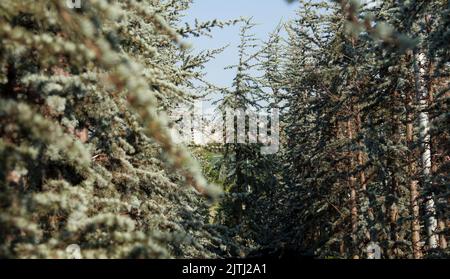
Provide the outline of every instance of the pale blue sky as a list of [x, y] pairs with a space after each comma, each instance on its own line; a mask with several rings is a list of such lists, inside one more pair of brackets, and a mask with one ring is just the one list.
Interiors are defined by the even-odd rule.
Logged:
[[[258, 39], [266, 40], [269, 34], [274, 31], [280, 21], [286, 21], [294, 17], [298, 4], [289, 4], [284, 0], [194, 0], [192, 7], [187, 12], [185, 20], [192, 23], [196, 17], [200, 22], [214, 19], [225, 20], [234, 19], [242, 17], [253, 17], [254, 23], [259, 24], [252, 30]], [[224, 70], [224, 67], [237, 63], [238, 56], [237, 49], [239, 42], [239, 26], [233, 26], [222, 29], [216, 29], [212, 32], [213, 38], [204, 37], [188, 39], [188, 42], [192, 44], [196, 50], [220, 48], [228, 44], [230, 45], [224, 52], [211, 62], [206, 65], [207, 80], [212, 83], [223, 87], [230, 86], [234, 75], [233, 70]]]

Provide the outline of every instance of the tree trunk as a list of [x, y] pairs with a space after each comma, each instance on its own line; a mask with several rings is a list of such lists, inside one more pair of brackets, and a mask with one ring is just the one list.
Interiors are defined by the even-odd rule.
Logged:
[[445, 222], [441, 217], [438, 222], [439, 232], [440, 230], [439, 239], [439, 245], [442, 250], [447, 249], [447, 242], [445, 233], [446, 227]]
[[420, 230], [420, 220], [419, 201], [418, 182], [416, 179], [416, 172], [414, 156], [413, 157], [414, 151], [414, 136], [413, 132], [414, 128], [413, 124], [414, 120], [412, 109], [413, 98], [410, 93], [406, 97], [407, 120], [406, 135], [408, 148], [409, 152], [408, 157], [408, 168], [409, 182], [410, 200], [411, 216], [412, 214], [411, 223], [411, 239], [412, 245], [413, 255], [415, 259], [421, 259], [423, 256], [420, 241], [421, 241]]
[[410, 201], [412, 214], [411, 231], [412, 245], [413, 251], [413, 255], [415, 259], [421, 259], [423, 256], [420, 241], [421, 240], [420, 233], [420, 224], [419, 213], [420, 215], [418, 201], [419, 196], [418, 189], [418, 181], [412, 179], [410, 182]]
[[425, 200], [425, 213], [427, 220], [427, 224], [426, 226], [428, 238], [428, 245], [430, 249], [434, 249], [438, 247], [437, 222], [436, 215], [436, 211], [433, 194], [431, 187], [431, 148], [430, 144], [431, 142], [429, 116], [427, 109], [428, 109], [428, 90], [426, 84], [426, 71], [427, 59], [425, 54], [421, 52], [415, 52], [414, 66], [416, 89], [416, 96], [419, 107], [419, 137], [421, 148], [421, 156], [422, 178], [423, 187], [427, 194]]

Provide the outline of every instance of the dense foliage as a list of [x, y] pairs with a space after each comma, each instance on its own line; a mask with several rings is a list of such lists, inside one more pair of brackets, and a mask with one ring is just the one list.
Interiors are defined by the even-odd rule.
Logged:
[[[256, 228], [257, 242], [267, 238], [260, 253], [311, 255], [323, 258], [360, 258], [375, 257], [371, 250], [379, 246], [383, 258], [448, 257], [449, 252], [446, 239], [448, 235], [449, 165], [449, 104], [448, 15], [450, 6], [448, 1], [367, 1], [364, 6], [355, 1], [301, 1], [297, 18], [287, 25], [288, 39], [281, 47], [277, 46], [283, 38], [273, 39], [262, 48], [262, 54], [268, 48], [271, 55], [261, 55], [260, 59], [265, 73], [260, 86], [271, 85], [273, 102], [283, 110], [284, 146], [278, 156], [284, 167], [276, 173], [284, 179], [276, 184], [269, 195], [260, 194], [259, 199], [245, 214], [249, 220], [264, 218], [265, 228]], [[253, 172], [263, 175], [271, 172], [264, 168], [255, 171], [256, 163]], [[251, 187], [261, 187], [263, 183], [257, 183]]]
[[181, 37], [199, 33], [226, 24], [217, 21], [174, 29], [190, 1], [119, 1], [114, 3], [103, 0], [83, 1], [82, 9], [69, 9], [65, 1], [10, 1], [0, 2], [0, 93], [0, 159], [1, 168], [0, 177], [0, 257], [41, 258], [67, 258], [66, 247], [72, 244], [80, 245], [82, 257], [109, 258], [135, 257], [156, 258], [179, 257], [220, 257], [233, 255], [234, 245], [225, 245], [226, 234], [221, 227], [209, 225], [206, 198], [214, 198], [220, 191], [206, 182], [197, 163], [186, 150], [172, 143], [165, 114], [175, 103], [186, 102], [195, 97], [189, 89], [191, 79], [200, 75], [198, 68], [211, 57], [209, 53], [193, 56], [181, 41]]
[[[80, 8], [71, 9], [65, 0], [1, 0], [0, 5], [0, 258], [213, 258], [265, 256], [290, 257], [309, 255], [322, 258], [374, 258], [372, 247], [380, 246], [382, 258], [417, 258], [448, 257], [450, 140], [449, 88], [450, 58], [450, 4], [448, 0], [418, 1], [333, 1], [301, 0], [296, 19], [278, 27], [263, 44], [252, 34], [253, 20], [195, 22], [194, 27], [182, 22], [183, 13], [188, 11], [191, 0], [84, 0]], [[170, 130], [174, 121], [167, 115], [181, 104], [190, 105], [208, 93], [222, 93], [216, 107], [219, 115], [229, 109], [271, 114], [275, 109], [280, 112], [281, 146], [276, 154], [260, 154], [263, 144], [249, 141], [188, 147], [177, 144]], [[236, 75], [230, 88], [218, 88], [204, 79], [203, 67], [223, 49], [196, 52], [184, 42], [187, 37], [208, 35], [212, 28], [235, 24], [242, 23], [239, 54], [233, 67]], [[250, 130], [252, 115], [231, 119], [236, 129]], [[74, 247], [80, 247], [79, 254], [72, 254]]]

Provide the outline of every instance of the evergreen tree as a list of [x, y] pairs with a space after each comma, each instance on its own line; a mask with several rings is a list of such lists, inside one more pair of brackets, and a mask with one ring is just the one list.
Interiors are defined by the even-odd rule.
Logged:
[[270, 130], [268, 120], [262, 120], [266, 115], [266, 109], [270, 113], [271, 98], [261, 81], [256, 75], [261, 64], [261, 52], [256, 38], [250, 33], [254, 25], [250, 19], [245, 21], [240, 33], [241, 41], [239, 47], [239, 60], [237, 65], [228, 67], [237, 71], [231, 88], [224, 91], [223, 98], [219, 102], [218, 108], [225, 116], [224, 122], [228, 125], [224, 132], [226, 143], [223, 151], [222, 168], [226, 170], [225, 187], [227, 194], [220, 207], [219, 222], [236, 229], [237, 237], [243, 240], [250, 249], [257, 247], [270, 241], [270, 230], [266, 217], [270, 212], [266, 206], [268, 202], [268, 198], [277, 182], [274, 156], [262, 154], [261, 149], [263, 145], [261, 135], [263, 130]]
[[[309, 255], [321, 258], [448, 258], [450, 138], [449, 130], [450, 5], [448, 0], [418, 1], [301, 0], [296, 18], [286, 24], [280, 24], [263, 44], [252, 33], [255, 25], [251, 19], [183, 23], [183, 14], [189, 11], [192, 0], [83, 0], [79, 8], [74, 1], [2, 0], [0, 4], [0, 258], [219, 258], [263, 256], [294, 257]], [[171, 129], [179, 119], [170, 120], [167, 115], [182, 105], [189, 106], [213, 92], [223, 94], [216, 104], [223, 121], [224, 145], [182, 146], [173, 137]], [[191, 36], [210, 36], [212, 30], [244, 21], [241, 31], [237, 64], [227, 68], [236, 72], [230, 88], [219, 88], [206, 79], [203, 67], [225, 48], [198, 52], [184, 42]], [[275, 136], [279, 127], [281, 148], [274, 154], [264, 154], [266, 138]], [[262, 117], [280, 111], [281, 126]]]
[[[80, 9], [72, 9], [63, 1], [25, 1], [1, 1], [0, 6], [0, 62], [1, 66], [0, 133], [1, 172], [0, 177], [0, 257], [17, 258], [70, 258], [65, 249], [75, 243], [81, 248], [80, 258], [116, 258], [219, 257], [230, 255], [233, 244], [225, 245], [222, 228], [209, 225], [204, 198], [197, 194], [213, 197], [219, 192], [204, 179], [200, 169], [187, 150], [174, 144], [169, 134], [165, 112], [176, 102], [186, 102], [194, 97], [185, 90], [204, 62], [196, 58], [198, 64], [183, 65], [179, 53], [186, 53], [186, 47], [180, 38], [223, 24], [216, 21], [192, 28], [182, 27], [179, 32], [171, 26], [179, 24], [181, 15], [191, 1], [118, 1], [114, 3], [103, 0], [83, 1]], [[184, 187], [189, 183], [193, 188]]]

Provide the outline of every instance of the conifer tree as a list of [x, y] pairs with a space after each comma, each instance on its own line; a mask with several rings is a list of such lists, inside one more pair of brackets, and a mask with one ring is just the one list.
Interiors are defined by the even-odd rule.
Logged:
[[[426, 98], [417, 93], [440, 89], [442, 94], [446, 94], [437, 81], [447, 70], [436, 52], [426, 50], [438, 38], [430, 36], [439, 24], [445, 24], [446, 1], [433, 1], [425, 3], [388, 1], [360, 4], [356, 1], [301, 1], [298, 18], [289, 28], [289, 50], [284, 54], [288, 60], [283, 81], [286, 90], [285, 99], [289, 109], [283, 118], [286, 122], [286, 166], [284, 174], [287, 190], [279, 189], [277, 196], [286, 205], [279, 211], [291, 213], [279, 225], [279, 239], [288, 239], [289, 246], [301, 251], [309, 251], [321, 257], [328, 256], [350, 258], [368, 257], [368, 247], [381, 246], [382, 256], [388, 258], [422, 257], [423, 252], [429, 257], [446, 251], [445, 227], [445, 221], [439, 221], [438, 216], [447, 216], [448, 212], [440, 211], [436, 204], [435, 191], [443, 193], [437, 185], [431, 186], [432, 175], [433, 163], [439, 156], [432, 157], [433, 148], [441, 149], [444, 145], [431, 135], [441, 139], [447, 137], [441, 124], [432, 134], [429, 99], [435, 100], [432, 94]], [[412, 52], [421, 53], [427, 59], [420, 63]], [[443, 14], [428, 15], [431, 8], [444, 10]], [[417, 27], [425, 32], [417, 38]], [[423, 247], [423, 239], [429, 244]], [[442, 161], [435, 164], [442, 166]]]
[[[255, 25], [251, 19], [183, 23], [183, 14], [189, 11], [192, 0], [82, 0], [79, 8], [74, 1], [56, 0], [2, 0], [0, 4], [0, 258], [220, 258], [261, 256], [292, 257], [310, 255], [321, 258], [449, 258], [449, 138], [450, 9], [449, 0], [417, 1], [301, 0], [297, 16], [286, 24], [281, 23], [263, 44], [252, 33]], [[212, 92], [223, 94], [216, 107], [224, 123], [224, 145], [182, 146], [172, 135], [173, 121], [167, 116], [180, 105], [190, 105]], [[212, 29], [242, 22], [236, 65], [228, 67], [236, 72], [230, 88], [220, 88], [207, 81], [204, 66], [225, 48], [198, 52], [184, 42], [191, 36], [209, 36]], [[280, 150], [274, 154], [263, 154], [262, 131], [268, 130], [271, 137], [279, 125], [262, 118], [275, 110], [280, 112]]]
[[[244, 241], [249, 248], [255, 248], [262, 244], [270, 241], [270, 230], [266, 218], [270, 213], [267, 207], [269, 196], [276, 184], [275, 169], [276, 161], [272, 159], [276, 156], [262, 154], [261, 149], [264, 143], [261, 137], [261, 129], [270, 130], [268, 121], [260, 120], [271, 112], [269, 108], [273, 99], [265, 89], [261, 79], [256, 76], [261, 65], [261, 51], [257, 40], [251, 32], [254, 25], [249, 18], [241, 28], [239, 50], [238, 64], [227, 68], [236, 70], [236, 75], [233, 81], [232, 88], [225, 90], [223, 96], [219, 103], [219, 109], [226, 115], [224, 121], [227, 127], [225, 132], [226, 142], [223, 152], [223, 159], [221, 163], [227, 174], [225, 185], [227, 195], [221, 204], [220, 222], [236, 229], [237, 236]], [[276, 87], [275, 83], [271, 84]]]
[[213, 27], [226, 24], [217, 21], [177, 29], [171, 26], [179, 24], [181, 15], [191, 1], [112, 1], [99, 0], [83, 1], [80, 8], [67, 6], [66, 1], [24, 1], [1, 1], [0, 6], [0, 94], [0, 151], [1, 155], [0, 194], [0, 258], [69, 258], [66, 248], [78, 244], [82, 258], [123, 258], [220, 257], [229, 254], [233, 244], [226, 245], [221, 234], [226, 233], [222, 228], [209, 225], [203, 195], [213, 197], [219, 192], [204, 179], [200, 169], [187, 150], [173, 143], [168, 131], [168, 121], [165, 113], [175, 102], [186, 102], [194, 97], [186, 91], [191, 77], [197, 76], [204, 59], [188, 66], [179, 60], [187, 50], [180, 36], [204, 32]]

